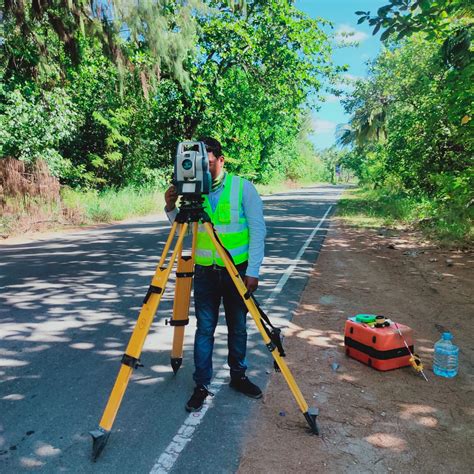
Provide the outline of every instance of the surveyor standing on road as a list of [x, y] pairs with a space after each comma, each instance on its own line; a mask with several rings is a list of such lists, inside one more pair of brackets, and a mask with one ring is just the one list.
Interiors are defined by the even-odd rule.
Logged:
[[[197, 323], [194, 345], [194, 355], [195, 371], [193, 376], [196, 386], [192, 395], [186, 405], [186, 410], [191, 412], [200, 410], [209, 392], [208, 387], [212, 377], [212, 357], [214, 342], [214, 334], [218, 319], [220, 303], [223, 301], [228, 332], [228, 362], [231, 377], [230, 386], [236, 390], [252, 398], [262, 398], [261, 389], [251, 382], [245, 374], [247, 368], [246, 359], [247, 334], [246, 325], [247, 308], [206, 232], [201, 228], [198, 232], [195, 255], [194, 298]], [[200, 139], [206, 146], [209, 162], [209, 169], [212, 179], [212, 188], [210, 194], [204, 197], [204, 207], [224, 245], [229, 252], [249, 292], [253, 292], [257, 289], [260, 266], [264, 256], [264, 242], [266, 231], [263, 215], [263, 203], [252, 183], [240, 177], [227, 173], [224, 169], [224, 159], [220, 142], [210, 137]], [[173, 185], [165, 192], [166, 210], [169, 220], [173, 222], [178, 212], [176, 205], [178, 196], [175, 189]]]

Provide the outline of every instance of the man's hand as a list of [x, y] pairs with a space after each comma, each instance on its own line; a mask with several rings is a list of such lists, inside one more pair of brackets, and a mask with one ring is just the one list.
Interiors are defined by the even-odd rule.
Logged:
[[178, 195], [175, 186], [170, 186], [166, 192], [165, 192], [166, 212], [170, 212], [174, 210], [176, 206], [176, 202], [178, 198]]
[[245, 276], [244, 279], [244, 283], [249, 293], [252, 293], [257, 289], [258, 285], [258, 278], [247, 276]]

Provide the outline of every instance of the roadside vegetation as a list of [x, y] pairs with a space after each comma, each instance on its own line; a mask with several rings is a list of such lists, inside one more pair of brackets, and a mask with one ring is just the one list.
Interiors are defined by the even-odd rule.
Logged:
[[436, 200], [420, 199], [399, 191], [383, 189], [358, 188], [347, 190], [338, 204], [337, 215], [350, 225], [368, 228], [380, 229], [381, 228], [412, 229], [420, 231], [428, 238], [444, 246], [467, 247], [474, 243], [474, 233], [472, 223], [472, 215], [467, 207], [456, 208], [451, 204], [445, 205]]
[[0, 216], [0, 236], [5, 237], [35, 231], [54, 230], [100, 223], [108, 223], [133, 217], [142, 216], [162, 211], [164, 207], [163, 193], [155, 189], [141, 189], [125, 188], [117, 190], [109, 189], [100, 193], [95, 190], [79, 191], [64, 187], [60, 190], [60, 198], [52, 201], [39, 197], [32, 200], [15, 199], [9, 198], [4, 206], [12, 210]]
[[[357, 182], [363, 189], [341, 203], [340, 213], [364, 213], [373, 218], [419, 226], [435, 238], [464, 243], [472, 241], [472, 211], [474, 206], [472, 50], [473, 8], [463, 0], [414, 0], [392, 1], [375, 13], [358, 11], [359, 22], [369, 22], [384, 43], [380, 55], [370, 62], [368, 78], [344, 84], [345, 67], [332, 64], [334, 41], [328, 20], [310, 18], [287, 0], [160, 2], [127, 2], [120, 0], [97, 2], [47, 0], [39, 2], [0, 2], [3, 11], [0, 49], [0, 235], [5, 236], [42, 228], [108, 222], [162, 210], [162, 193], [171, 180], [174, 153], [178, 142], [210, 134], [220, 140], [226, 153], [226, 168], [255, 182], [262, 193], [277, 192], [286, 186], [324, 181], [335, 183]], [[340, 98], [351, 120], [337, 127], [338, 146], [317, 152], [312, 142], [311, 111], [328, 92]]]
[[[4, 160], [0, 162], [0, 178], [8, 195], [4, 197], [1, 204], [3, 212], [0, 216], [0, 239], [29, 232], [61, 229], [101, 223], [107, 223], [162, 212], [165, 206], [164, 197], [165, 186], [153, 186], [94, 189], [73, 188], [65, 185], [60, 186], [58, 181], [48, 173], [45, 165], [40, 161], [36, 164], [42, 171], [33, 168], [31, 173], [25, 173], [22, 161]], [[305, 176], [291, 175], [285, 178], [275, 179], [268, 183], [256, 183], [257, 190], [262, 195], [272, 194], [319, 182], [327, 182], [331, 180], [332, 172], [332, 163], [314, 155]], [[13, 168], [20, 166], [20, 170], [11, 169], [13, 164]]]
[[375, 16], [367, 12], [358, 12], [361, 21], [369, 21], [377, 33], [382, 28], [385, 46], [379, 55], [370, 65], [368, 78], [356, 82], [354, 89], [343, 101], [347, 113], [351, 115], [349, 123], [340, 125], [337, 130], [339, 143], [347, 151], [340, 154], [339, 163], [353, 171], [365, 190], [354, 193], [340, 204], [340, 215], [363, 216], [388, 224], [394, 223], [415, 225], [430, 236], [448, 243], [461, 244], [472, 243], [473, 232], [472, 223], [474, 204], [474, 164], [473, 96], [472, 79], [474, 68], [472, 49], [473, 8], [461, 0], [437, 1], [393, 2], [379, 9]]
[[[226, 168], [268, 189], [276, 189], [284, 183], [319, 180], [318, 158], [309, 137], [311, 130], [311, 109], [344, 68], [333, 65], [331, 58], [332, 43], [324, 28], [329, 22], [312, 19], [286, 0], [268, 2], [249, 0], [244, 2], [203, 0], [188, 2], [124, 2], [120, 0], [97, 2], [47, 0], [40, 2], [2, 2], [4, 12], [0, 46], [0, 162], [8, 161], [5, 181], [0, 178], [1, 234], [21, 232], [39, 222], [80, 224], [109, 221], [152, 212], [163, 207], [160, 195], [171, 180], [174, 152], [179, 141], [210, 135], [220, 140], [226, 153]], [[45, 163], [49, 173], [61, 185], [61, 190], [46, 196], [43, 188], [35, 194], [31, 186], [17, 186], [19, 182], [36, 182], [35, 168], [38, 162]], [[20, 161], [24, 167], [14, 185], [8, 170], [12, 160]], [[25, 226], [19, 222], [30, 217], [31, 222]]]

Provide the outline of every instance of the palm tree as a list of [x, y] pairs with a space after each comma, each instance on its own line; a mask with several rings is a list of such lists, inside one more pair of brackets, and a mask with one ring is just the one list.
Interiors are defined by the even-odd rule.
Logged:
[[388, 99], [381, 97], [374, 103], [365, 102], [360, 108], [356, 110], [348, 124], [337, 124], [335, 133], [336, 141], [339, 146], [346, 146], [353, 144], [360, 146], [365, 143], [373, 141], [378, 142], [384, 142], [387, 137], [386, 126]]
[[350, 124], [351, 123], [341, 123], [336, 126], [335, 134], [336, 142], [339, 146], [343, 147], [348, 146], [352, 144], [356, 141], [355, 133]]

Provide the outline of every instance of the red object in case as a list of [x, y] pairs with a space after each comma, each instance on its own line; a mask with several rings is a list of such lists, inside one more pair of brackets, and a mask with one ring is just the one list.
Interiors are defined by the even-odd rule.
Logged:
[[[381, 371], [385, 371], [412, 365], [409, 360], [411, 356], [393, 322], [388, 326], [380, 328], [370, 326], [366, 324], [355, 321], [355, 318], [349, 318], [345, 324], [345, 347], [346, 355], [360, 361], [369, 366]], [[402, 334], [412, 353], [414, 352], [413, 339], [413, 332], [411, 328], [405, 325], [396, 323]]]

